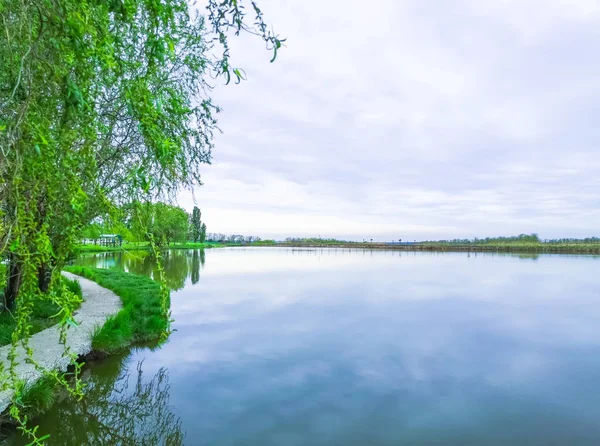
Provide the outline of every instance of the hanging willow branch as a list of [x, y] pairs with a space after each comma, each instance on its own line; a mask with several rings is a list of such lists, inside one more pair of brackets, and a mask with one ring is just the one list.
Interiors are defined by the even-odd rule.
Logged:
[[[67, 326], [74, 324], [73, 313], [78, 298], [61, 286], [60, 271], [74, 251], [81, 234], [81, 228], [99, 216], [109, 215], [116, 205], [164, 197], [173, 198], [179, 189], [201, 184], [200, 167], [210, 162], [219, 108], [212, 103], [207, 78], [223, 75], [227, 82], [234, 76], [239, 81], [245, 77], [242, 70], [229, 67], [228, 32], [247, 32], [260, 36], [275, 57], [283, 41], [268, 29], [255, 2], [250, 2], [254, 23], [246, 26], [244, 6], [242, 0], [209, 1], [207, 16], [191, 16], [187, 0], [115, 0], [88, 2], [77, 0], [0, 0], [0, 258], [8, 263], [6, 281], [2, 280], [4, 311], [11, 310], [16, 318], [8, 370], [0, 370], [0, 390], [10, 387], [16, 390], [11, 413], [35, 445], [43, 441], [33, 429], [27, 429], [27, 420], [20, 409], [15, 349], [20, 345], [37, 368], [29, 344], [32, 310], [40, 299], [53, 302], [60, 307], [61, 339], [67, 356], [76, 364], [76, 355], [66, 347]], [[151, 232], [149, 238], [157, 263], [165, 317], [170, 321], [168, 290], [162, 269], [160, 251]], [[58, 373], [44, 371], [80, 397], [81, 384], [77, 377], [71, 387]], [[215, 41], [221, 45], [224, 54], [214, 58]]]

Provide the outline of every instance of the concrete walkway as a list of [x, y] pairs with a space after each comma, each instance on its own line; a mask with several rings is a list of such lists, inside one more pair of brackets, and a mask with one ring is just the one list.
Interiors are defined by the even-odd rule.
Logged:
[[[75, 313], [75, 319], [78, 324], [78, 327], [69, 327], [67, 334], [67, 344], [73, 352], [83, 356], [92, 350], [92, 337], [95, 327], [103, 325], [107, 318], [117, 313], [122, 307], [121, 300], [116, 294], [92, 281], [70, 273], [62, 272], [65, 277], [79, 281], [84, 301], [79, 309]], [[63, 356], [64, 345], [59, 344], [59, 328], [54, 326], [32, 336], [29, 343], [34, 352], [33, 356], [36, 362], [45, 369], [65, 371], [70, 363], [69, 358]], [[26, 354], [23, 348], [19, 347], [17, 351], [18, 365], [17, 370], [21, 380], [36, 381], [41, 377], [42, 373], [36, 370], [32, 364], [25, 363]], [[0, 393], [0, 413], [6, 409], [10, 403], [13, 392], [9, 390]], [[7, 358], [11, 345], [0, 347], [0, 360], [8, 369], [8, 362]]]

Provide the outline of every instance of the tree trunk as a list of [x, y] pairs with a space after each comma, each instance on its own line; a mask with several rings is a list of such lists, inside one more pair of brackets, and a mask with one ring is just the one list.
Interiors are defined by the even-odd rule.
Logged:
[[38, 270], [38, 282], [40, 291], [44, 293], [48, 291], [51, 280], [51, 269], [47, 264], [42, 264]]
[[23, 265], [13, 257], [10, 260], [7, 271], [7, 282], [5, 292], [5, 305], [6, 309], [13, 309], [22, 283], [23, 275]]

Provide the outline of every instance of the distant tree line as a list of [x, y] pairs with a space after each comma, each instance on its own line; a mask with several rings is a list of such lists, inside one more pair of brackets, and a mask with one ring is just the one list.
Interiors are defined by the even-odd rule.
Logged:
[[208, 233], [205, 239], [209, 242], [218, 243], [255, 243], [263, 241], [260, 237], [253, 236], [235, 235], [228, 235], [220, 233]]
[[119, 234], [128, 242], [143, 242], [148, 241], [151, 233], [158, 245], [168, 245], [174, 242], [184, 242], [189, 241], [203, 243], [206, 239], [206, 224], [202, 222], [200, 209], [195, 207], [190, 215], [183, 208], [158, 201], [157, 203], [148, 203], [141, 206], [134, 212], [132, 206], [124, 206], [119, 209], [116, 215], [109, 218], [98, 218], [84, 228], [82, 232], [82, 239], [96, 240], [103, 234]]
[[242, 244], [274, 242], [270, 241], [264, 241], [259, 237], [236, 234], [208, 233], [206, 223], [202, 221], [202, 212], [196, 205], [191, 213], [187, 213], [183, 208], [165, 203], [158, 202], [150, 204], [143, 204], [141, 213], [138, 207], [135, 213], [131, 211], [130, 206], [121, 206], [117, 215], [110, 218], [97, 218], [83, 229], [82, 236], [83, 240], [96, 240], [103, 234], [119, 234], [127, 242], [147, 242], [150, 232], [157, 243], [164, 246], [174, 242], [217, 243], [235, 243]]
[[285, 239], [285, 243], [304, 244], [328, 244], [349, 243], [348, 241], [331, 238], [317, 238], [295, 237], [289, 237]]
[[543, 241], [547, 243], [558, 244], [600, 244], [600, 237], [588, 237], [586, 238], [579, 239], [575, 238], [571, 238], [549, 239]]
[[521, 234], [517, 236], [501, 237], [490, 237], [484, 238], [462, 239], [442, 240], [434, 241], [425, 241], [420, 243], [427, 244], [442, 244], [465, 245], [473, 244], [480, 245], [507, 245], [530, 244], [541, 244], [545, 243], [550, 244], [595, 244], [600, 243], [600, 238], [596, 237], [591, 237], [579, 239], [575, 238], [546, 239], [542, 240], [536, 232], [531, 234]]

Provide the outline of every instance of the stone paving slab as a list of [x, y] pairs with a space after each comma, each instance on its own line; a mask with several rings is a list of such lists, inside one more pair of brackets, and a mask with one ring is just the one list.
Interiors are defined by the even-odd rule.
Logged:
[[[123, 307], [120, 298], [113, 292], [90, 280], [67, 272], [62, 273], [66, 277], [80, 282], [84, 301], [79, 309], [74, 313], [74, 319], [78, 323], [78, 327], [69, 327], [67, 334], [67, 344], [71, 350], [79, 355], [84, 355], [92, 351], [92, 336], [96, 327], [103, 325], [107, 318], [117, 313]], [[56, 370], [65, 371], [70, 363], [69, 358], [63, 356], [64, 346], [59, 343], [59, 329], [56, 325], [32, 336], [29, 343], [32, 348], [35, 361], [47, 370]], [[28, 381], [36, 381], [43, 375], [31, 364], [26, 363], [22, 360], [26, 357], [25, 350], [20, 346], [17, 351], [18, 364], [17, 369], [20, 379]], [[0, 413], [6, 409], [10, 403], [13, 391], [8, 390], [0, 393]], [[7, 368], [10, 345], [0, 348], [0, 360]]]

